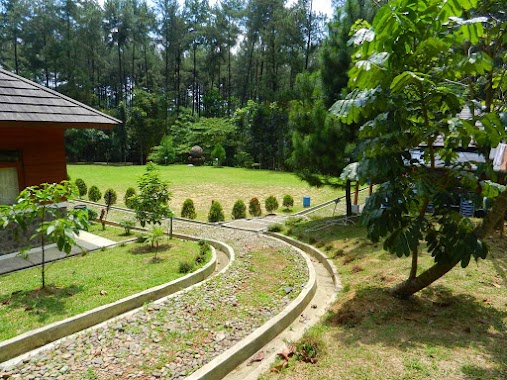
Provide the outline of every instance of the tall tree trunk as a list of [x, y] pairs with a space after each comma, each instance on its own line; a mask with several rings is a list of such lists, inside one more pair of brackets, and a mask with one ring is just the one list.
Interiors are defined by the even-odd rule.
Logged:
[[[462, 259], [454, 259], [447, 262], [440, 262], [436, 263], [418, 276], [409, 279], [395, 286], [391, 289], [391, 293], [397, 297], [405, 299], [428, 286], [432, 283], [440, 278], [447, 273], [459, 263]], [[479, 239], [483, 239], [490, 235], [499, 221], [504, 218], [504, 215], [507, 208], [507, 189], [505, 189], [496, 199], [492, 207], [480, 223], [472, 233]]]
[[309, 58], [309, 54], [311, 43], [311, 34], [312, 18], [313, 4], [313, 0], [310, 0], [310, 9], [308, 21], [307, 45], [306, 47], [305, 58], [305, 71], [309, 70], [308, 69]]

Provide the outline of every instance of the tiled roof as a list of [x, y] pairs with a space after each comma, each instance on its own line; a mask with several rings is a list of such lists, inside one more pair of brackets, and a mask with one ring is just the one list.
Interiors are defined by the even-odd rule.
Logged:
[[[60, 124], [65, 127], [88, 128], [110, 128], [121, 123], [121, 121], [52, 90], [0, 68], [0, 124], [6, 126], [6, 122], [49, 123], [56, 125]], [[11, 127], [16, 124], [9, 123]]]

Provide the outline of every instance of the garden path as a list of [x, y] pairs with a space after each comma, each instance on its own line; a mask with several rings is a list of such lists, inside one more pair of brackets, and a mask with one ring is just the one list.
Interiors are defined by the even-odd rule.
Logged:
[[273, 295], [273, 302], [257, 305], [239, 297], [240, 292], [256, 284], [259, 269], [252, 258], [255, 253], [279, 251], [292, 263], [291, 284], [297, 294], [307, 281], [306, 263], [295, 249], [279, 241], [260, 234], [207, 225], [175, 221], [174, 228], [176, 232], [224, 241], [233, 246], [236, 253], [236, 260], [227, 272], [206, 281], [201, 285], [107, 322], [101, 325], [66, 338], [17, 362], [12, 361], [4, 371], [13, 379], [71, 379], [91, 377], [103, 379], [123, 378], [144, 379], [177, 379], [185, 377], [245, 337], [283, 309], [290, 301], [289, 297], [279, 293]]
[[[48, 245], [45, 249], [45, 262], [51, 262], [75, 255], [80, 254], [84, 251], [90, 251], [104, 247], [110, 246], [117, 243], [113, 241], [90, 233], [82, 230], [76, 238], [77, 246], [74, 247], [69, 255], [59, 251], [55, 244]], [[26, 259], [16, 252], [0, 256], [0, 275], [35, 266], [40, 265], [42, 261], [42, 251], [40, 247], [36, 247], [27, 252], [27, 258]]]

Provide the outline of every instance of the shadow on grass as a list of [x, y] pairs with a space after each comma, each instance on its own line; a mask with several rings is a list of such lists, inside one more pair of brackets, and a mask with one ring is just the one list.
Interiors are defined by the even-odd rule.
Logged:
[[[328, 326], [343, 326], [335, 336], [336, 340], [352, 344], [374, 345], [379, 344], [396, 347], [402, 351], [433, 347], [447, 349], [471, 347], [484, 353], [488, 358], [488, 367], [483, 367], [479, 364], [467, 364], [462, 366], [461, 370], [466, 379], [507, 379], [507, 327], [505, 321], [507, 317], [507, 309], [498, 309], [469, 295], [455, 295], [446, 287], [437, 285], [408, 300], [400, 300], [393, 297], [388, 293], [386, 288], [367, 287], [347, 295], [328, 316], [325, 322]], [[474, 358], [465, 358], [471, 362]]]
[[30, 314], [36, 315], [39, 322], [44, 322], [52, 315], [61, 315], [65, 313], [65, 299], [69, 298], [83, 291], [83, 286], [72, 285], [67, 287], [58, 287], [52, 284], [44, 288], [27, 291], [18, 291], [8, 295], [0, 296], [0, 303], [11, 309], [21, 309]]
[[507, 288], [507, 239], [504, 237], [496, 237], [489, 239], [488, 243], [496, 248], [493, 253], [492, 251], [488, 257], [491, 261], [498, 274], [503, 282], [503, 286]]
[[292, 226], [287, 227], [292, 230], [292, 235], [298, 238], [298, 240], [307, 242], [312, 239], [316, 239], [318, 235], [318, 240], [324, 244], [345, 238], [351, 239], [364, 238], [365, 232], [365, 228], [359, 224], [359, 222], [356, 217], [353, 220], [355, 224], [346, 224], [344, 217], [328, 217], [305, 222], [300, 222]]
[[133, 248], [129, 250], [130, 253], [135, 255], [154, 254], [160, 254], [165, 252], [171, 249], [172, 245], [168, 243], [159, 244], [158, 249], [156, 247], [152, 247], [151, 244], [147, 243], [137, 243], [140, 244], [133, 247]]

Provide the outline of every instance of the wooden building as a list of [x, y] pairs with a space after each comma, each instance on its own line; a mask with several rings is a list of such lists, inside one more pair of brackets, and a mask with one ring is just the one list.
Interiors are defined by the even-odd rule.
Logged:
[[64, 132], [66, 128], [94, 128], [109, 129], [122, 122], [121, 121], [38, 84], [4, 70], [0, 69], [0, 203], [13, 203], [20, 191], [27, 186], [38, 185], [45, 182], [59, 182], [67, 178], [66, 167], [66, 158], [64, 142]]

